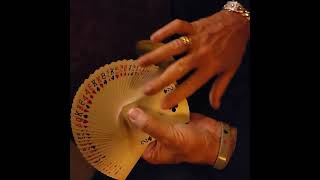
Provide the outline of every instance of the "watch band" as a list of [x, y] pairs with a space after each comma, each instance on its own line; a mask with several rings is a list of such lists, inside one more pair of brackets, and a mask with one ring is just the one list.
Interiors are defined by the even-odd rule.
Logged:
[[250, 21], [250, 12], [245, 9], [241, 4], [236, 1], [229, 1], [224, 5], [223, 9], [228, 11], [231, 12], [235, 12], [240, 14], [246, 18]]

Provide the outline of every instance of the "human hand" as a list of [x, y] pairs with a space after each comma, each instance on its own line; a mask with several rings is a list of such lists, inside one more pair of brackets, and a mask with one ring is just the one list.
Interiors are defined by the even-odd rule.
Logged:
[[168, 59], [172, 56], [187, 52], [187, 55], [178, 60], [172, 64], [157, 78], [146, 84], [144, 91], [145, 95], [152, 95], [156, 93], [166, 86], [181, 78], [193, 69], [196, 71], [172, 93], [166, 96], [162, 102], [162, 108], [167, 109], [171, 108], [185, 98], [190, 96], [213, 76], [218, 76], [211, 89], [209, 96], [209, 100], [212, 107], [216, 109], [220, 108], [220, 100], [224, 93], [229, 83], [233, 77], [241, 63], [242, 57], [246, 48], [246, 44], [249, 38], [250, 30], [249, 21], [239, 14], [223, 10], [213, 15], [190, 23], [184, 21], [178, 20], [173, 21], [157, 31], [151, 36], [151, 40], [155, 42], [160, 42], [169, 37], [175, 34], [186, 35], [192, 42], [190, 46], [186, 46], [180, 39], [174, 40], [140, 57], [137, 61], [142, 66], [147, 66], [152, 64], [156, 64]]
[[[187, 124], [170, 124], [156, 119], [138, 108], [131, 108], [128, 113], [129, 119], [132, 124], [139, 129], [148, 134], [156, 139], [156, 141], [151, 142], [147, 147], [142, 157], [147, 161], [153, 164], [174, 164], [182, 162], [213, 165], [217, 157], [219, 151], [221, 132], [221, 123], [213, 119], [197, 113], [191, 113], [191, 121]], [[235, 128], [231, 128], [231, 138], [230, 142], [227, 142], [229, 146], [228, 157], [231, 157], [236, 143], [237, 130]]]

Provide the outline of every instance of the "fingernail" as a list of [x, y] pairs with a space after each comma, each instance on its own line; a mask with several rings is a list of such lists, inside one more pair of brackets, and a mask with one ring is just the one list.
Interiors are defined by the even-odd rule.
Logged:
[[134, 108], [130, 109], [128, 113], [129, 117], [130, 120], [133, 121], [137, 120], [138, 119], [140, 114], [141, 114], [141, 110], [138, 108]]
[[141, 109], [137, 108], [133, 108], [131, 109], [130, 109], [128, 113], [129, 119], [137, 128], [142, 128], [144, 126], [145, 122], [144, 113]]

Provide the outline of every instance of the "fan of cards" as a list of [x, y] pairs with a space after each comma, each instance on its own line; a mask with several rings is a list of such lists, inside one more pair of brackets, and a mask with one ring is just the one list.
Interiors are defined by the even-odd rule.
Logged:
[[189, 119], [189, 109], [187, 101], [185, 99], [172, 109], [164, 110], [160, 109], [160, 103], [162, 99], [167, 93], [171, 93], [175, 88], [175, 84], [171, 84], [155, 95], [151, 96], [144, 96], [142, 89], [143, 85], [150, 80], [159, 75], [161, 69], [154, 65], [142, 68], [133, 60], [120, 60], [104, 66], [98, 69], [85, 80], [78, 90], [74, 98], [71, 111], [71, 125], [74, 138], [78, 148], [89, 163], [98, 170], [106, 175], [115, 179], [126, 179], [132, 169], [143, 153], [148, 144], [154, 140], [154, 138], [138, 130], [130, 124], [126, 115], [128, 110], [133, 107], [139, 107], [151, 114], [161, 121], [166, 121], [170, 123], [186, 123]]

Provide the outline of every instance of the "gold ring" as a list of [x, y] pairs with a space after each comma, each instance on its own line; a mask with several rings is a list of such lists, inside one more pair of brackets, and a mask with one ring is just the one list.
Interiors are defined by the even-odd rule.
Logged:
[[192, 43], [190, 38], [186, 36], [181, 36], [179, 39], [182, 41], [185, 46], [190, 46]]

